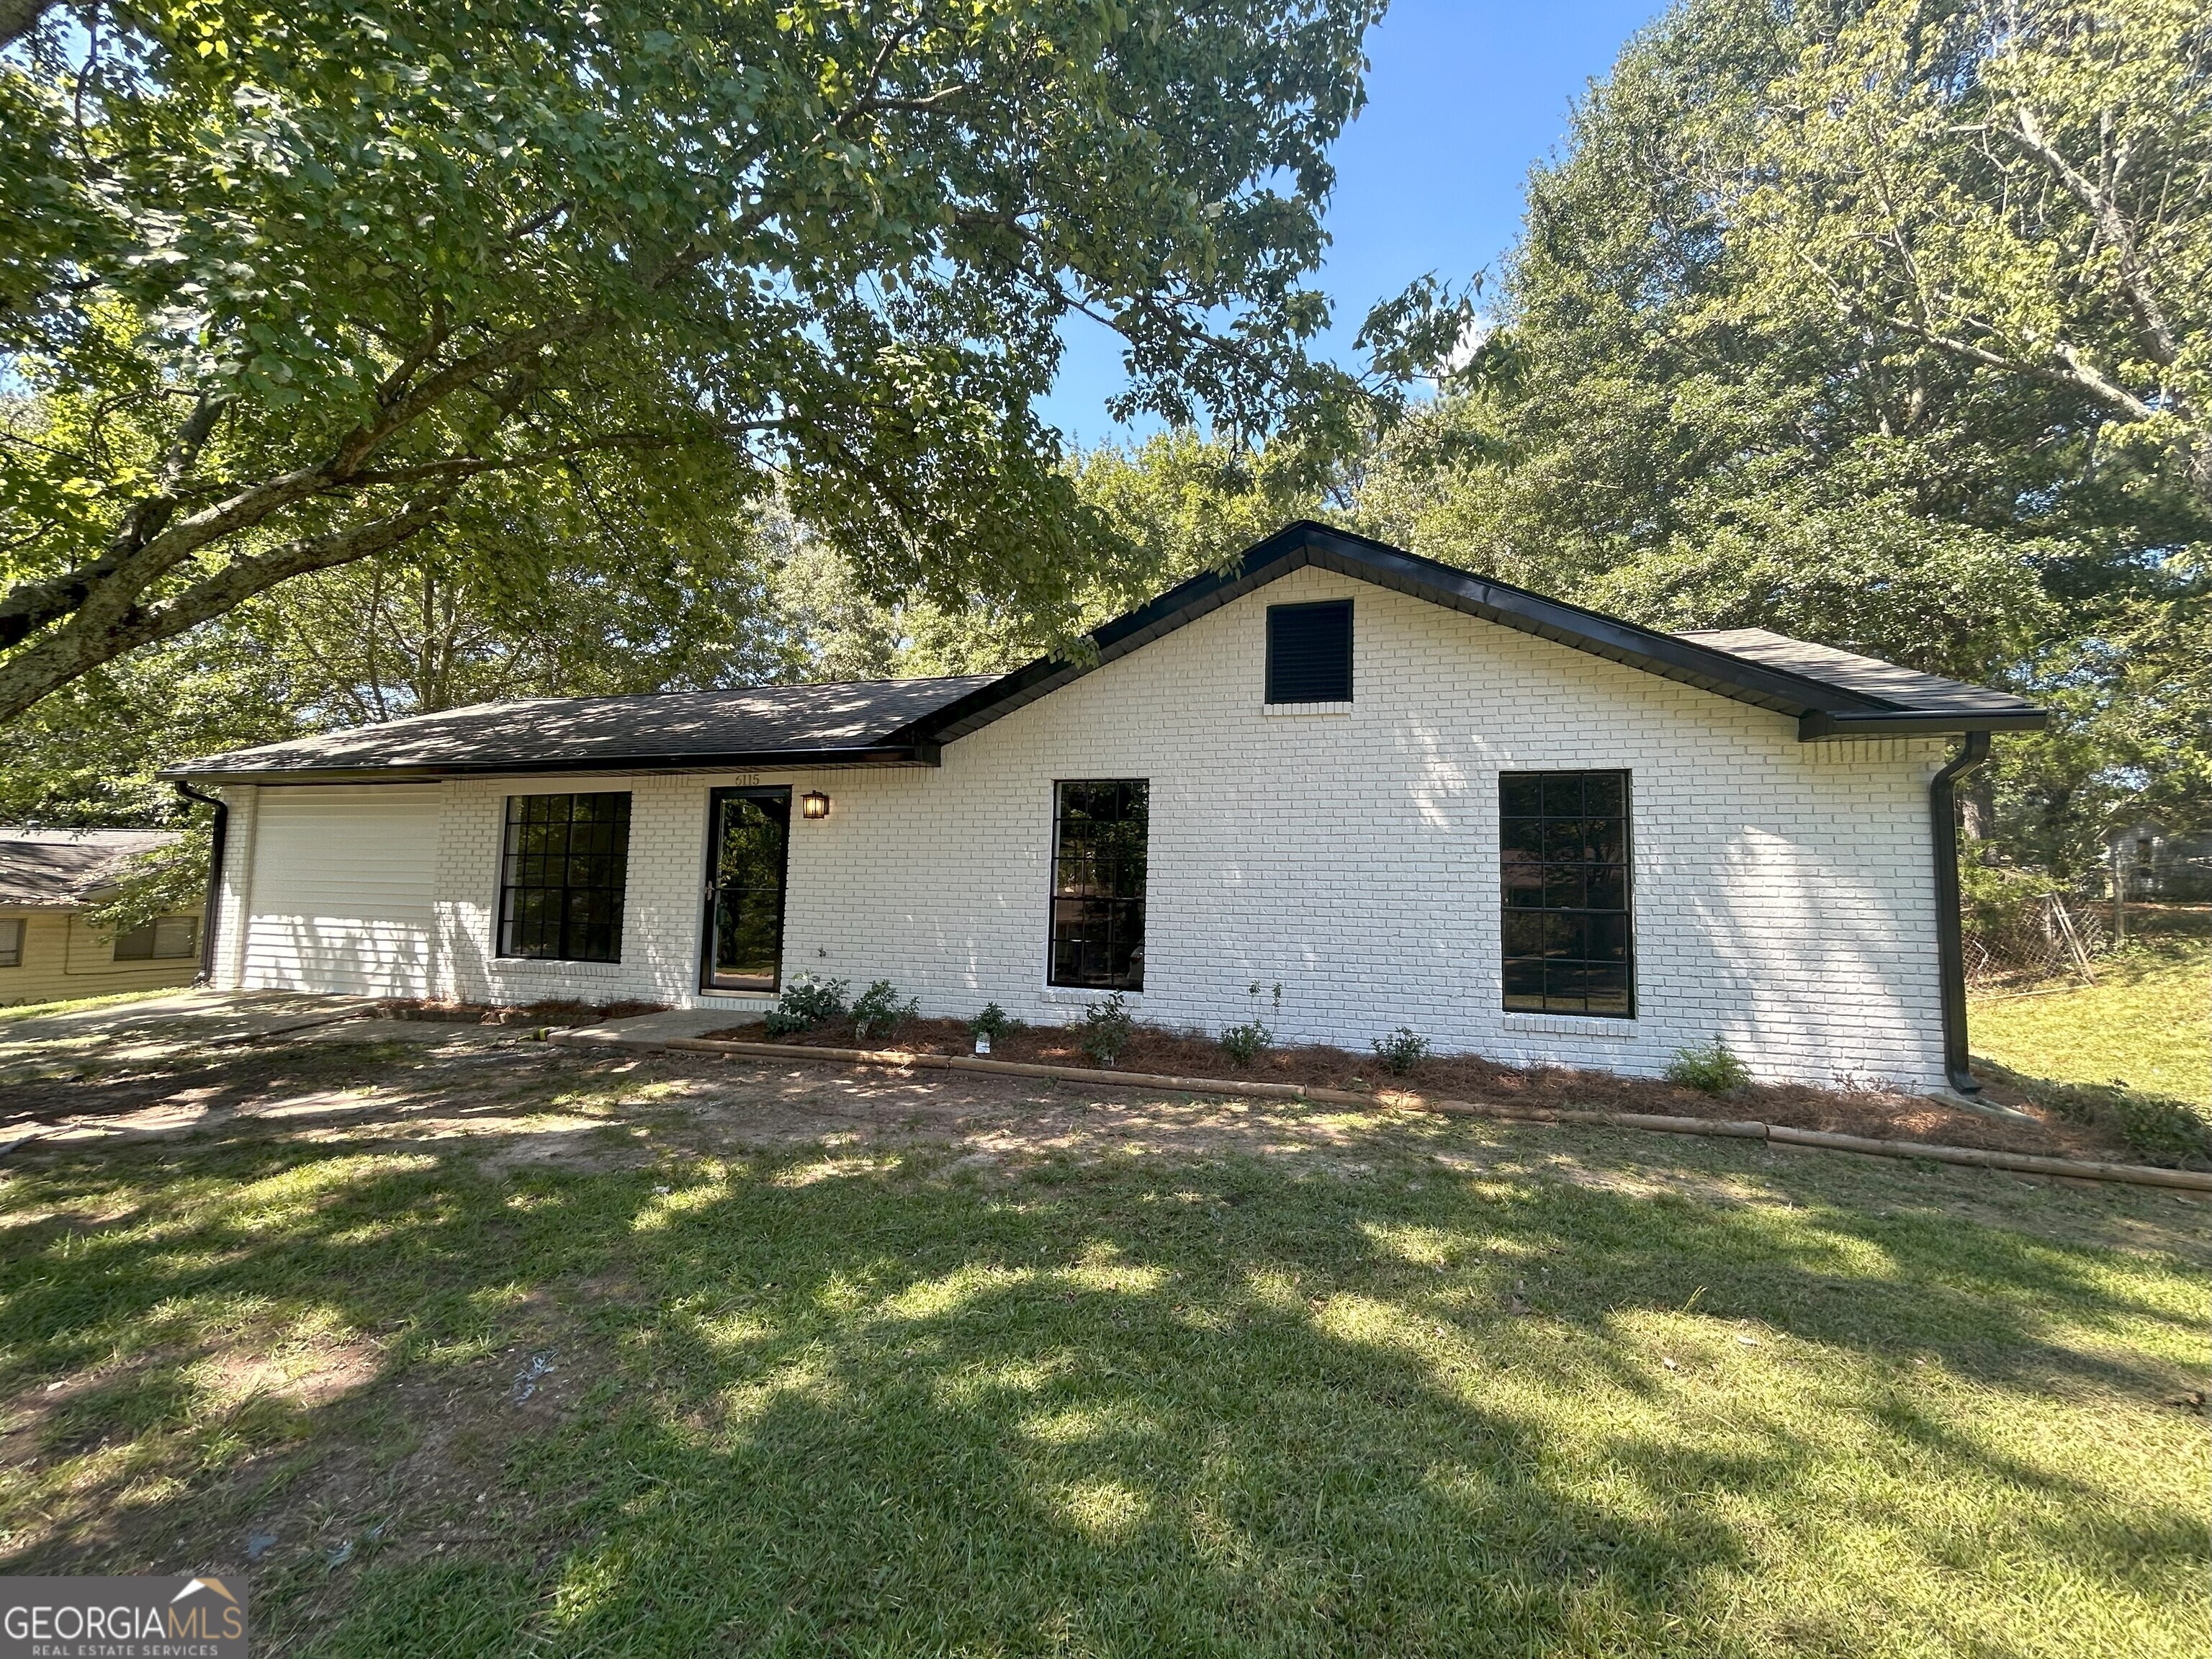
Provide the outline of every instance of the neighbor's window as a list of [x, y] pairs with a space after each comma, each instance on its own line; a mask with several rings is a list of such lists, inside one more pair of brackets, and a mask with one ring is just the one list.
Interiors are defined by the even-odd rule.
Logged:
[[619, 961], [631, 803], [629, 793], [606, 793], [508, 797], [505, 837], [498, 953], [501, 957], [612, 963]]
[[1051, 954], [1049, 982], [1056, 986], [1141, 991], [1143, 985], [1149, 787], [1146, 780], [1064, 781], [1055, 785], [1054, 859], [1050, 920]]
[[198, 953], [198, 919], [191, 917], [163, 917], [144, 926], [118, 934], [113, 941], [112, 959], [118, 962], [191, 958]]
[[1273, 605], [1267, 609], [1267, 703], [1347, 702], [1352, 700], [1352, 601], [1341, 600], [1320, 603]]
[[21, 966], [25, 925], [22, 918], [0, 919], [0, 968]]
[[1503, 884], [1504, 1007], [1508, 1011], [1628, 1017], [1634, 1015], [1632, 942], [1630, 905], [1629, 774], [1624, 771], [1507, 772], [1500, 777]]

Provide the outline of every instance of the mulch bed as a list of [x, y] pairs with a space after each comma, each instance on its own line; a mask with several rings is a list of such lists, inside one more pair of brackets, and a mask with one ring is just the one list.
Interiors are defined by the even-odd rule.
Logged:
[[[1085, 1054], [1073, 1027], [1026, 1026], [994, 1042], [990, 1059], [1037, 1064], [1297, 1085], [1507, 1106], [1643, 1113], [1723, 1120], [1760, 1120], [1771, 1124], [1876, 1138], [2069, 1158], [2136, 1161], [2124, 1144], [2105, 1138], [2090, 1127], [2039, 1113], [2036, 1125], [2004, 1122], [1933, 1097], [1894, 1091], [1826, 1089], [1801, 1085], [1754, 1084], [1718, 1098], [1662, 1080], [1556, 1066], [1514, 1066], [1470, 1054], [1438, 1055], [1420, 1061], [1403, 1075], [1389, 1073], [1376, 1059], [1325, 1046], [1276, 1048], [1239, 1068], [1212, 1039], [1139, 1025], [1114, 1066], [1103, 1066]], [[861, 1041], [848, 1018], [771, 1040], [805, 1046], [965, 1055], [974, 1053], [971, 1029], [959, 1020], [909, 1020]], [[710, 1034], [731, 1041], [767, 1041], [757, 1022]]]

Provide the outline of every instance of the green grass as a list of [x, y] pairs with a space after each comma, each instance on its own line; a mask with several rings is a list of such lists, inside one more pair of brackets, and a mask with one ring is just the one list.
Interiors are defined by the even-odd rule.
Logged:
[[2212, 1108], [2212, 957], [2200, 942], [2163, 941], [2100, 964], [2098, 984], [2065, 991], [1975, 1000], [1970, 1010], [1972, 1050], [2017, 1073], [2060, 1083], [2100, 1085], [2118, 1082], [2130, 1090]]
[[[606, 1115], [601, 1150], [641, 1168], [493, 1174], [448, 1143], [252, 1130], [182, 1143], [48, 1153], [0, 1188], [0, 1386], [13, 1436], [0, 1466], [0, 1571], [85, 1571], [228, 1562], [259, 1526], [280, 1540], [251, 1572], [263, 1651], [375, 1656], [588, 1654], [2199, 1655], [2207, 1617], [2205, 1419], [2162, 1402], [2203, 1376], [2211, 1311], [2197, 1210], [2142, 1190], [2031, 1189], [1994, 1175], [1609, 1134], [1348, 1118], [1336, 1155], [1198, 1160], [1137, 1155], [974, 1168], [932, 1146], [817, 1146], [781, 1154], [700, 1156], [635, 1112], [642, 1073], [566, 1095], [566, 1109]], [[288, 1376], [364, 1352], [381, 1375], [335, 1400], [238, 1384], [241, 1364]], [[510, 1378], [527, 1352], [551, 1353], [558, 1410], [511, 1404]]]
[[173, 985], [166, 987], [50, 1001], [0, 1005], [0, 1022], [73, 1013], [180, 994], [191, 988]]

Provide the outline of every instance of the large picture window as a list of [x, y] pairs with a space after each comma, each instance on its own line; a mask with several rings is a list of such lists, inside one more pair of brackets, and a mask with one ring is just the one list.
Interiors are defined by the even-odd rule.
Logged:
[[611, 793], [508, 797], [504, 848], [498, 953], [501, 957], [611, 963], [619, 961], [632, 796]]
[[1050, 925], [1050, 984], [1130, 991], [1143, 989], [1149, 787], [1146, 780], [1065, 781], [1055, 785], [1054, 854]]
[[1505, 772], [1500, 778], [1503, 911], [1504, 1007], [1508, 1011], [1632, 1018], [1635, 1011], [1630, 891], [1630, 775], [1624, 771]]

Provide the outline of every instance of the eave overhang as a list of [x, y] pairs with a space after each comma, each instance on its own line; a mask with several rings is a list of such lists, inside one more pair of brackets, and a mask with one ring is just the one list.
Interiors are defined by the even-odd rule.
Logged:
[[208, 785], [236, 784], [283, 785], [434, 782], [458, 776], [691, 771], [711, 772], [865, 767], [933, 767], [940, 763], [939, 745], [925, 740], [884, 744], [694, 754], [508, 758], [420, 765], [300, 767], [248, 769], [194, 767], [189, 763], [160, 770], [157, 778]]

